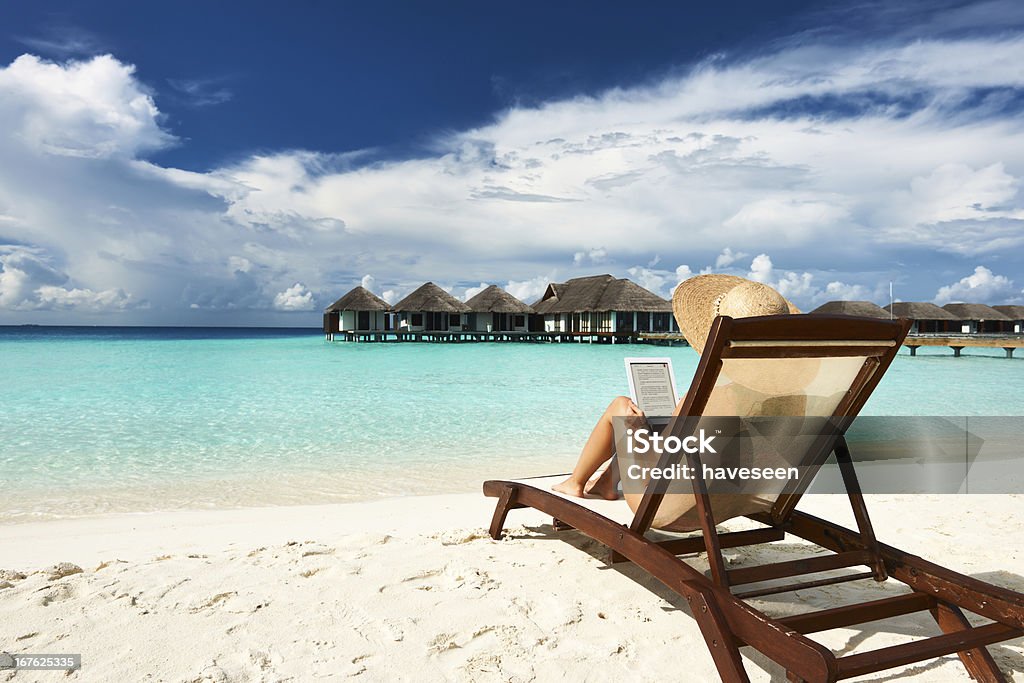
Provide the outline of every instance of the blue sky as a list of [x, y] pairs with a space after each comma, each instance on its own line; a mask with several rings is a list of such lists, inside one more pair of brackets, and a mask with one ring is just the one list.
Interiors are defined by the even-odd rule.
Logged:
[[731, 272], [771, 283], [806, 309], [836, 297], [887, 301], [889, 280], [902, 300], [1018, 302], [1024, 299], [1023, 123], [1024, 7], [1000, 2], [903, 5], [793, 3], [646, 3], [521, 3], [504, 8], [480, 3], [325, 3], [277, 4], [89, 2], [5, 7], [0, 56], [0, 323], [197, 324], [316, 324], [321, 307], [360, 282], [392, 300], [430, 278], [462, 298], [494, 282], [531, 301], [546, 282], [603, 271], [630, 277], [663, 294], [691, 272]]

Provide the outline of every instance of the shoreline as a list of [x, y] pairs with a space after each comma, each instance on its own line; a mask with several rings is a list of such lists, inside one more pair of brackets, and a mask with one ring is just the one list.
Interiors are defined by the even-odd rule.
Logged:
[[[474, 517], [464, 518], [468, 514], [479, 513], [482, 526], [493, 510], [493, 501], [479, 493], [454, 493], [396, 496], [379, 499], [319, 504], [299, 504], [226, 508], [125, 512], [114, 512], [64, 518], [0, 523], [0, 570], [28, 562], [30, 568], [66, 561], [85, 565], [116, 559], [138, 560], [169, 552], [212, 552], [237, 545], [285, 543], [320, 536], [338, 537], [351, 533], [423, 533], [473, 524]], [[359, 522], [350, 527], [340, 521], [353, 519]], [[418, 514], [423, 507], [430, 508], [431, 515]]]

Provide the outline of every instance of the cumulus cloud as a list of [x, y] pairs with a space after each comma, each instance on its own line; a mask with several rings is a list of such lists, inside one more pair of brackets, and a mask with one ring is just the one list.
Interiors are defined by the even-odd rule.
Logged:
[[716, 268], [725, 268], [730, 266], [737, 261], [748, 256], [745, 252], [734, 251], [729, 247], [725, 247], [722, 251], [716, 258], [714, 266]]
[[463, 301], [467, 301], [478, 294], [485, 290], [489, 285], [486, 283], [482, 282], [477, 286], [467, 287], [463, 296]]
[[873, 289], [860, 284], [852, 284], [839, 281], [830, 281], [820, 293], [815, 294], [813, 298], [816, 303], [838, 300], [845, 301], [877, 301], [881, 298], [877, 287]]
[[376, 284], [376, 280], [373, 276], [369, 274], [365, 274], [361, 279], [360, 283], [362, 287], [372, 292], [373, 292]]
[[948, 303], [1015, 303], [1021, 300], [1021, 296], [1024, 292], [1016, 288], [1012, 280], [1005, 276], [996, 274], [989, 268], [978, 265], [972, 274], [962, 278], [956, 282], [942, 287], [938, 290], [934, 298], [935, 304], [942, 305]]
[[131, 296], [119, 288], [100, 291], [72, 286], [68, 275], [51, 265], [34, 250], [13, 246], [0, 246], [0, 307], [21, 311], [38, 310], [75, 310], [87, 313], [121, 311], [139, 304]]
[[[976, 254], [999, 254], [1008, 280], [1024, 266], [1024, 205], [1018, 188], [1024, 169], [1024, 123], [1018, 108], [1024, 86], [1024, 32], [1004, 26], [976, 27], [970, 36], [925, 28], [910, 38], [827, 42], [809, 34], [765, 48], [752, 58], [717, 57], [636, 86], [511, 108], [473, 129], [451, 131], [432, 140], [432, 155], [385, 161], [364, 153], [270, 150], [206, 172], [162, 167], [146, 154], [181, 141], [161, 125], [160, 94], [140, 81], [133, 66], [110, 55], [57, 63], [25, 54], [0, 70], [0, 236], [24, 247], [63, 279], [17, 259], [1, 273], [0, 312], [91, 298], [115, 310], [124, 299], [150, 301], [150, 320], [184, 311], [311, 311], [372, 271], [385, 299], [393, 302], [423, 281], [506, 282], [508, 291], [529, 302], [550, 282], [599, 271], [633, 276], [665, 295], [691, 271], [661, 265], [686, 263], [755, 277], [805, 305], [821, 298], [876, 295], [878, 281], [905, 274], [900, 294], [925, 298], [941, 285], [931, 273], [962, 267]], [[62, 296], [41, 287], [64, 288]]]
[[678, 267], [675, 271], [656, 269], [646, 267], [636, 266], [627, 269], [628, 276], [643, 287], [663, 297], [668, 298], [678, 283], [694, 275], [686, 264]]
[[773, 287], [785, 297], [805, 309], [828, 301], [839, 300], [858, 300], [879, 301], [881, 297], [881, 283], [877, 282], [872, 286], [835, 280], [829, 281], [823, 285], [819, 284], [823, 278], [821, 274], [804, 271], [800, 272], [788, 270], [781, 272], [775, 269], [772, 259], [768, 254], [763, 253], [756, 256], [751, 263], [746, 277]]
[[274, 308], [281, 311], [311, 311], [315, 307], [313, 295], [302, 283], [295, 283], [294, 285], [283, 291], [276, 294], [273, 301]]
[[588, 250], [575, 252], [573, 258], [574, 265], [579, 266], [589, 265], [589, 266], [606, 264], [610, 260], [607, 250], [603, 248], [593, 248]]
[[526, 280], [509, 280], [504, 289], [509, 293], [522, 301], [531, 304], [537, 301], [544, 293], [548, 284], [556, 279], [554, 272], [550, 275], [542, 275]]
[[158, 110], [151, 95], [134, 77], [135, 68], [108, 55], [62, 64], [47, 62], [31, 55], [22, 55], [0, 71], [0, 119], [4, 122], [8, 141], [15, 140], [46, 153], [87, 158], [128, 157], [171, 144], [175, 139], [160, 127], [157, 120]]

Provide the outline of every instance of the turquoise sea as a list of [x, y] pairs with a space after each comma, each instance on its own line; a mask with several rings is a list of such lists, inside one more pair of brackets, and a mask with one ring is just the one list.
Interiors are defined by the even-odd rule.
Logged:
[[[348, 501], [386, 496], [477, 490], [482, 479], [568, 471], [597, 417], [612, 397], [626, 392], [624, 356], [672, 356], [681, 392], [686, 389], [698, 358], [690, 348], [639, 345], [539, 344], [365, 344], [325, 342], [318, 330], [165, 328], [0, 328], [0, 364], [4, 372], [0, 398], [0, 522], [109, 512]], [[1005, 359], [1002, 350], [966, 350], [960, 359], [943, 348], [921, 350], [915, 359], [902, 352], [864, 412], [876, 415], [1019, 415], [1024, 407], [1024, 358]]]

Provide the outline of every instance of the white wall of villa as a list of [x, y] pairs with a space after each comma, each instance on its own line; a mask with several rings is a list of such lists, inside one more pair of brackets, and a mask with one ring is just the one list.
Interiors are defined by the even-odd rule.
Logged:
[[467, 314], [422, 312], [418, 311], [408, 312], [402, 312], [398, 313], [399, 318], [398, 331], [418, 332], [431, 331], [452, 332], [463, 331], [463, 326], [467, 324]]
[[612, 311], [612, 312], [550, 313], [544, 315], [544, 332], [602, 333], [624, 333], [641, 331], [646, 332], [679, 332], [678, 327], [671, 313], [660, 313], [628, 311]]
[[339, 332], [367, 331], [381, 331], [390, 329], [387, 325], [387, 318], [390, 314], [384, 311], [350, 311], [346, 310], [341, 312], [339, 319]]
[[529, 331], [529, 316], [522, 313], [501, 313], [479, 312], [467, 314], [467, 323], [472, 331], [483, 332], [495, 332], [500, 331], [525, 332]]

